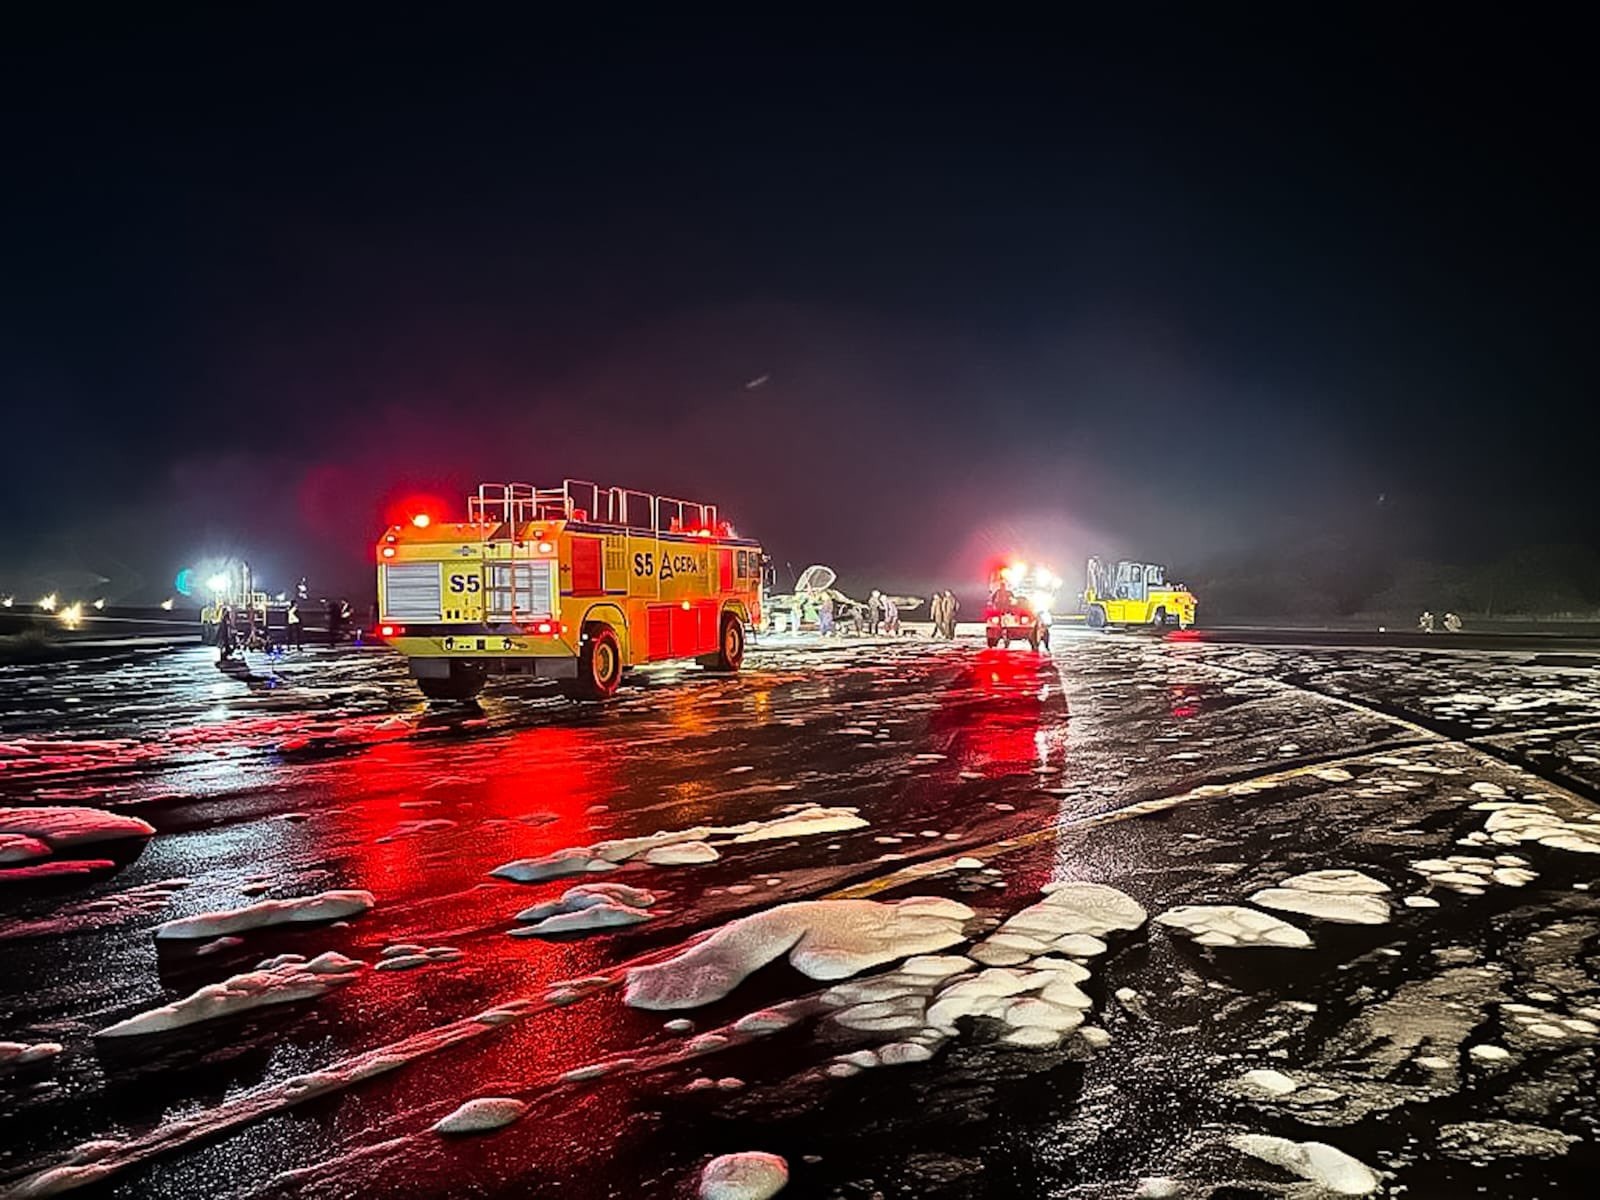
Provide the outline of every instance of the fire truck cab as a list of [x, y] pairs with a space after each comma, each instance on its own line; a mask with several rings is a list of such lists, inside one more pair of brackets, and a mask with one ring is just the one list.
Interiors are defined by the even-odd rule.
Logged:
[[616, 693], [624, 671], [644, 663], [691, 658], [719, 670], [738, 671], [744, 655], [746, 630], [760, 620], [761, 547], [737, 536], [714, 506], [568, 479], [557, 489], [519, 483], [484, 483], [468, 500], [466, 521], [448, 522], [422, 512], [386, 530], [377, 544], [379, 635], [410, 660], [411, 673], [429, 699], [465, 700], [477, 695], [491, 675], [531, 675], [559, 680], [571, 695], [600, 700]]

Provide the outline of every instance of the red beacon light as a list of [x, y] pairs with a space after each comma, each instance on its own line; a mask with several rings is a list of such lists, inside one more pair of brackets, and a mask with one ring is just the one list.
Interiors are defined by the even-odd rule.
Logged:
[[384, 624], [380, 627], [379, 632], [382, 637], [388, 638], [405, 634], [405, 627], [391, 624]]

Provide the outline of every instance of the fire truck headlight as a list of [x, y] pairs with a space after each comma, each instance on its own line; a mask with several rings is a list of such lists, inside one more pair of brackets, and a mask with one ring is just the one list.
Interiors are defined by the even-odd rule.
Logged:
[[207, 584], [211, 591], [220, 595], [226, 592], [229, 585], [229, 577], [224, 573], [219, 573], [212, 576], [208, 579]]

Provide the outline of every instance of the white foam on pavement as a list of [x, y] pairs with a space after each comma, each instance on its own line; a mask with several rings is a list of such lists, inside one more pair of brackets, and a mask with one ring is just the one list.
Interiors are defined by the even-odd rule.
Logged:
[[1184, 905], [1170, 909], [1155, 918], [1157, 923], [1183, 932], [1199, 945], [1213, 947], [1309, 948], [1312, 944], [1310, 937], [1301, 929], [1266, 913], [1236, 905]]
[[1339, 1195], [1368, 1195], [1377, 1189], [1380, 1179], [1372, 1170], [1358, 1160], [1330, 1145], [1319, 1142], [1297, 1142], [1284, 1138], [1264, 1135], [1246, 1134], [1231, 1138], [1229, 1144], [1243, 1153], [1283, 1169]]
[[269, 961], [256, 971], [236, 975], [219, 983], [207, 985], [185, 998], [145, 1012], [100, 1030], [95, 1036], [110, 1038], [155, 1034], [214, 1019], [225, 1018], [260, 1007], [319, 997], [332, 989], [352, 981], [366, 964], [330, 951], [308, 962], [293, 961], [300, 957], [292, 954]]
[[540, 857], [519, 859], [499, 865], [489, 872], [492, 876], [526, 883], [613, 870], [614, 864], [598, 857], [585, 848], [567, 848]]
[[725, 997], [753, 971], [786, 953], [792, 966], [813, 980], [843, 979], [898, 958], [943, 950], [966, 940], [961, 926], [975, 915], [968, 907], [943, 898], [921, 897], [890, 903], [865, 900], [818, 900], [786, 904], [736, 920], [663, 962], [628, 970], [625, 1002], [634, 1007], [657, 1010], [696, 1007]]
[[1389, 904], [1380, 896], [1364, 894], [1342, 894], [1320, 891], [1304, 891], [1288, 887], [1262, 889], [1250, 897], [1251, 903], [1276, 911], [1290, 912], [1336, 923], [1370, 925], [1383, 925], [1391, 919]]
[[470, 1134], [498, 1129], [513, 1122], [526, 1113], [529, 1105], [513, 1098], [495, 1097], [481, 1097], [467, 1101], [431, 1127], [432, 1132], [448, 1135]]
[[45, 1061], [60, 1054], [64, 1048], [60, 1043], [51, 1042], [27, 1043], [11, 1041], [0, 1041], [0, 1068], [11, 1066], [25, 1066]]
[[27, 835], [12, 833], [0, 833], [0, 865], [22, 862], [30, 862], [49, 857], [52, 852], [49, 846], [40, 839]]
[[788, 1163], [780, 1156], [763, 1152], [747, 1151], [717, 1157], [707, 1164], [700, 1174], [697, 1193], [700, 1200], [769, 1200], [783, 1189], [789, 1181]]
[[515, 860], [494, 868], [489, 874], [519, 882], [533, 882], [614, 869], [617, 865], [636, 859], [660, 866], [694, 865], [715, 860], [719, 855], [714, 839], [722, 839], [721, 845], [815, 835], [861, 828], [868, 824], [853, 807], [827, 808], [813, 805], [794, 809], [769, 820], [746, 822], [729, 826], [697, 826], [680, 830], [659, 831], [640, 837], [606, 840], [587, 847], [569, 847], [540, 857]]
[[647, 911], [657, 900], [653, 893], [624, 884], [604, 882], [577, 886], [569, 889], [557, 900], [532, 906], [515, 915], [518, 921], [535, 923], [529, 928], [510, 931], [516, 937], [537, 937], [627, 926], [649, 920], [652, 914]]
[[370, 910], [376, 902], [371, 892], [358, 890], [334, 890], [307, 897], [264, 901], [243, 908], [197, 915], [166, 922], [156, 928], [156, 940], [204, 940], [273, 926], [327, 922], [351, 918]]
[[1303, 873], [1284, 880], [1278, 886], [1284, 888], [1313, 892], [1346, 895], [1383, 895], [1391, 890], [1388, 885], [1359, 871], [1348, 869], [1326, 869]]

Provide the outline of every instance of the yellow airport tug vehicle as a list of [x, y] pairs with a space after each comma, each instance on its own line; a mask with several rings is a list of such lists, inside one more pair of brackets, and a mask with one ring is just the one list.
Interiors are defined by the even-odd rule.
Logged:
[[1090, 557], [1086, 569], [1086, 585], [1082, 600], [1086, 623], [1092, 628], [1115, 626], [1142, 626], [1191, 628], [1195, 622], [1197, 599], [1185, 586], [1166, 583], [1164, 566], [1124, 560], [1104, 565], [1098, 557]]
[[558, 489], [519, 483], [484, 483], [468, 501], [467, 520], [449, 523], [422, 511], [386, 531], [377, 544], [379, 635], [406, 657], [421, 690], [430, 699], [465, 700], [479, 694], [489, 675], [531, 675], [559, 680], [570, 695], [599, 700], [615, 695], [625, 671], [639, 664], [692, 658], [713, 669], [737, 671], [744, 656], [747, 629], [760, 622], [761, 548], [720, 519], [715, 506], [567, 479]]

